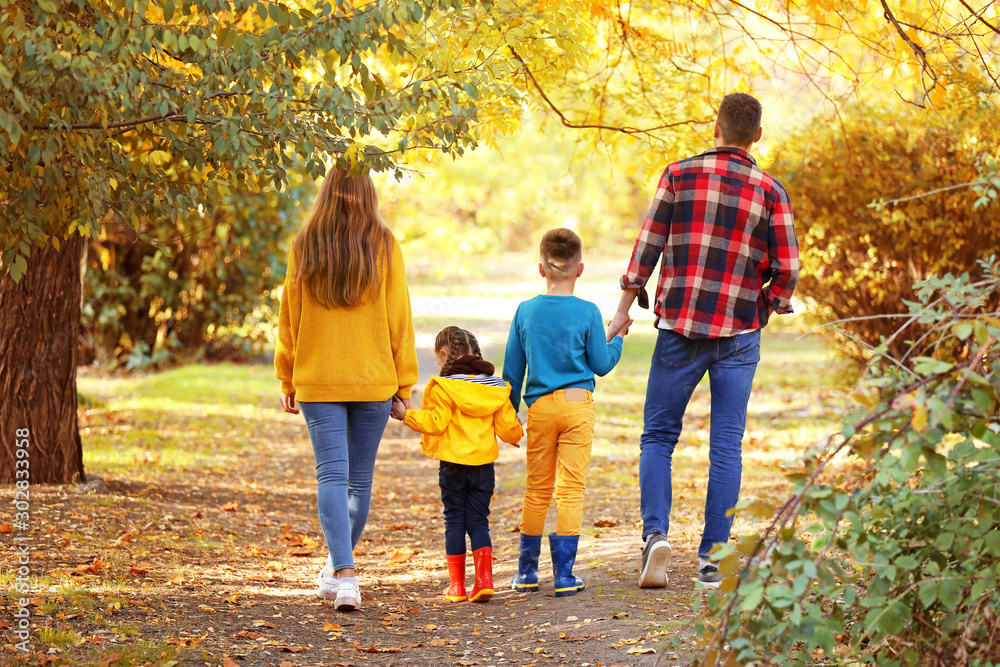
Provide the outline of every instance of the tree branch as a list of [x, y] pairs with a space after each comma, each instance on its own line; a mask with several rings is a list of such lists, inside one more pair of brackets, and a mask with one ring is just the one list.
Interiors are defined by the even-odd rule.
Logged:
[[[995, 33], [1000, 34], [1000, 28], [991, 24], [984, 19], [980, 15], [983, 10], [977, 12], [964, 0], [958, 0], [962, 5], [969, 10], [976, 19]], [[988, 8], [990, 5], [988, 4], [984, 9]]]
[[664, 139], [653, 134], [654, 131], [685, 125], [705, 124], [713, 122], [709, 120], [689, 120], [666, 124], [646, 129], [623, 126], [611, 126], [598, 123], [576, 123], [568, 119], [564, 113], [552, 102], [539, 83], [525, 61], [513, 47], [508, 45], [508, 47], [517, 61], [521, 64], [526, 75], [547, 106], [557, 115], [564, 126], [573, 129], [591, 129], [606, 130], [631, 135], [646, 135], [652, 139], [665, 143]]
[[[885, 0], [880, 0], [884, 11], [884, 16], [894, 27], [897, 32], [906, 44], [910, 47], [921, 66], [921, 72], [928, 72], [932, 80], [932, 89], [937, 85], [937, 74], [927, 59], [925, 50], [906, 34], [902, 27], [888, 6]], [[928, 91], [924, 87], [924, 92], [925, 98], [928, 97]], [[921, 83], [923, 84], [922, 76]]]

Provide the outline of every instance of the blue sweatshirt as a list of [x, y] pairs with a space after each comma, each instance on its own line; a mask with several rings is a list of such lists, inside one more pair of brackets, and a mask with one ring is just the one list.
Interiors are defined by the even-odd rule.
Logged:
[[600, 311], [595, 304], [573, 296], [540, 295], [520, 304], [513, 319], [507, 343], [502, 377], [511, 385], [510, 399], [515, 411], [519, 409], [523, 383], [525, 403], [530, 407], [536, 399], [560, 389], [581, 388], [593, 391], [595, 374], [603, 376], [612, 370], [618, 362], [622, 353], [623, 339], [618, 335], [608, 344]]

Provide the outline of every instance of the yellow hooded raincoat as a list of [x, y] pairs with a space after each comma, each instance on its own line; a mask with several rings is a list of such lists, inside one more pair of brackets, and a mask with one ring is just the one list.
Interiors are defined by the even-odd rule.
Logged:
[[410, 428], [422, 434], [421, 447], [424, 454], [432, 458], [465, 465], [482, 465], [495, 461], [499, 453], [496, 437], [510, 444], [517, 444], [523, 435], [522, 427], [510, 402], [510, 385], [493, 386], [472, 381], [476, 376], [468, 376], [469, 380], [452, 378], [432, 377], [426, 385], [421, 410], [407, 410], [404, 422]]

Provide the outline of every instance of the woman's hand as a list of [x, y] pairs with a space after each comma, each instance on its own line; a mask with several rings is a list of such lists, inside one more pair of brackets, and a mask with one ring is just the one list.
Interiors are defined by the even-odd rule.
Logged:
[[295, 414], [295, 415], [299, 414], [299, 410], [295, 408], [295, 397], [296, 393], [294, 390], [290, 393], [281, 393], [280, 396], [281, 405], [286, 413]]
[[406, 410], [409, 409], [409, 399], [400, 399], [399, 397], [393, 396], [392, 400], [391, 415], [394, 419], [403, 420], [406, 414]]

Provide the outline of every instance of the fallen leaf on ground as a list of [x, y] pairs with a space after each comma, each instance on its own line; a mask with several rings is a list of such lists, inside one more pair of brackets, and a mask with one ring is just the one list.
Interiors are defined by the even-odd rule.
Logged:
[[312, 550], [308, 548], [293, 548], [288, 551], [288, 555], [292, 556], [303, 557], [307, 557], [312, 555]]
[[403, 547], [392, 552], [389, 559], [390, 562], [401, 563], [406, 563], [413, 559], [415, 552], [407, 547]]
[[95, 663], [95, 667], [109, 667], [110, 663], [118, 661], [121, 657], [121, 653], [114, 653], [109, 656], [104, 657], [99, 660]]
[[240, 503], [237, 499], [237, 501], [232, 501], [225, 504], [220, 507], [225, 511], [235, 511], [239, 507]]
[[8, 523], [4, 522], [0, 524], [0, 533], [13, 533], [14, 531], [13, 527]]
[[442, 646], [447, 645], [451, 642], [449, 640], [442, 638], [436, 638], [427, 643], [432, 646]]
[[273, 575], [264, 573], [265, 574], [259, 574], [255, 573], [247, 576], [246, 578], [248, 581], [261, 582], [268, 582], [276, 580]]
[[248, 638], [254, 640], [261, 638], [266, 637], [266, 635], [260, 633], [249, 631], [243, 631], [236, 633], [235, 637], [241, 637]]
[[357, 642], [353, 642], [353, 645], [356, 650], [360, 652], [371, 653], [397, 653], [401, 652], [401, 649], [392, 647], [383, 648], [379, 648], [372, 646], [368, 648], [364, 648], [359, 646]]
[[97, 574], [102, 570], [106, 568], [106, 564], [102, 561], [95, 558], [93, 562], [88, 564], [77, 566], [71, 572], [72, 575]]
[[276, 628], [277, 626], [267, 621], [263, 620], [253, 620], [252, 623], [254, 627], [261, 627]]
[[598, 527], [614, 527], [620, 525], [621, 521], [616, 518], [607, 517], [599, 518], [593, 522], [593, 526]]
[[137, 576], [145, 575], [151, 570], [153, 569], [153, 565], [147, 562], [141, 562], [134, 565], [129, 569], [129, 574]]
[[613, 614], [612, 618], [617, 619], [624, 619], [629, 617], [629, 613], [627, 612], [620, 612]]
[[633, 647], [627, 650], [627, 654], [655, 654], [655, 649], [651, 648], [643, 647]]
[[223, 660], [220, 664], [220, 667], [239, 667], [239, 664], [234, 661], [229, 657], [225, 656]]
[[169, 581], [170, 584], [179, 585], [184, 583], [188, 580], [182, 575], [177, 575], [177, 576], [170, 578]]
[[342, 629], [343, 627], [337, 624], [331, 623], [326, 619], [324, 619], [324, 623], [323, 630], [328, 632], [331, 631], [337, 631]]
[[287, 533], [278, 540], [283, 546], [294, 547], [305, 546], [305, 535], [300, 533], [296, 534]]
[[279, 646], [279, 650], [287, 652], [296, 653], [301, 652], [307, 650], [307, 647], [301, 646]]

